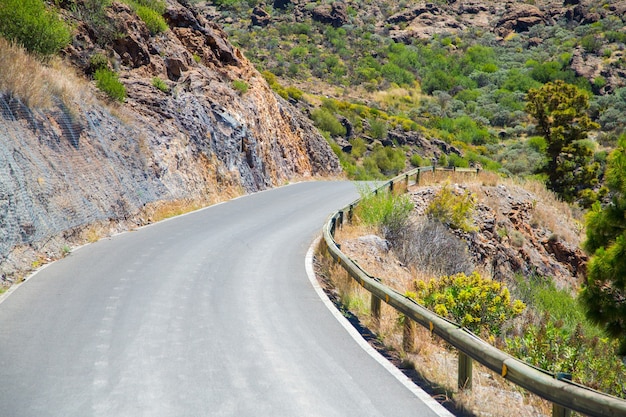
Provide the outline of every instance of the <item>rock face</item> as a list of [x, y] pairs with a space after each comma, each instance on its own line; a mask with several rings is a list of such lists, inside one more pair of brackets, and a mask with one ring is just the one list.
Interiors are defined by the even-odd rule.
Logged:
[[328, 23], [335, 27], [340, 27], [348, 22], [348, 17], [346, 4], [342, 2], [335, 2], [331, 4], [322, 4], [316, 7], [310, 12], [313, 19], [322, 23]]
[[[12, 96], [0, 94], [0, 281], [8, 280], [37, 254], [52, 257], [76, 235], [95, 225], [112, 225], [119, 230], [147, 222], [146, 208], [160, 200], [217, 201], [225, 196], [257, 191], [281, 184], [290, 179], [339, 174], [340, 166], [333, 152], [306, 117], [271, 91], [264, 79], [227, 39], [223, 31], [193, 10], [168, 0], [165, 16], [170, 30], [152, 37], [144, 24], [125, 4], [113, 3], [107, 14], [121, 34], [105, 47], [100, 46], [93, 27], [81, 21], [73, 43], [65, 52], [66, 58], [85, 74], [91, 73], [90, 58], [96, 53], [109, 57], [111, 67], [116, 68], [128, 95], [124, 104], [110, 106], [84, 92], [63, 100], [57, 99], [52, 107], [44, 110], [31, 109]], [[240, 81], [247, 89], [236, 89], [232, 81]], [[156, 88], [154, 79], [160, 80], [166, 88]]]
[[[573, 223], [552, 207], [548, 207], [534, 194], [519, 187], [499, 185], [495, 186], [482, 185], [478, 190], [472, 188], [478, 202], [473, 218], [478, 231], [466, 233], [454, 231], [466, 243], [474, 263], [479, 269], [487, 272], [495, 279], [506, 282], [513, 280], [516, 273], [528, 277], [534, 275], [554, 278], [556, 285], [562, 288], [571, 289], [579, 288], [580, 279], [586, 275], [587, 257], [579, 247], [578, 236], [572, 233]], [[416, 207], [416, 214], [422, 215], [437, 191], [439, 187], [424, 187], [412, 192], [411, 197]], [[467, 189], [457, 184], [459, 194]]]
[[252, 12], [251, 19], [252, 24], [256, 26], [267, 26], [271, 22], [271, 18], [270, 14], [261, 7], [255, 6]]

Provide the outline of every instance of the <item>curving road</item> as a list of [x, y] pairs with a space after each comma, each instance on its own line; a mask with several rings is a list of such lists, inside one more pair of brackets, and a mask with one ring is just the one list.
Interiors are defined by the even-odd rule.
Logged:
[[437, 414], [379, 364], [352, 339], [317, 295], [307, 277], [304, 263], [305, 253], [329, 212], [357, 198], [354, 186], [348, 182], [308, 182], [251, 195], [83, 247], [33, 276], [0, 304], [0, 415], [4, 417], [85, 416], [145, 417], [173, 416], [433, 416]]

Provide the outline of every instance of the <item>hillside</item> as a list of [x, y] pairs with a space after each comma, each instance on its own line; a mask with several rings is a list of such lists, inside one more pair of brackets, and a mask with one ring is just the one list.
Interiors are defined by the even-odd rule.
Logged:
[[0, 55], [0, 284], [5, 285], [20, 279], [23, 271], [68, 253], [72, 246], [156, 220], [171, 211], [177, 212], [300, 179], [341, 174], [339, 164], [330, 147], [305, 116], [276, 94], [240, 51], [231, 45], [223, 31], [184, 2], [156, 2], [166, 26], [155, 32], [136, 12], [136, 2], [93, 2], [88, 0], [59, 2], [61, 19], [71, 25], [71, 41], [57, 56], [37, 57], [0, 39]]
[[[390, 206], [382, 192], [377, 198], [363, 194], [365, 203], [355, 211], [351, 222], [338, 229], [335, 236], [343, 252], [371, 275], [390, 287], [469, 329], [502, 350], [526, 362], [551, 372], [570, 372], [576, 382], [622, 398], [626, 395], [626, 364], [615, 354], [619, 340], [602, 337], [602, 330], [585, 318], [585, 310], [576, 298], [587, 273], [588, 258], [579, 248], [581, 233], [580, 213], [556, 199], [539, 182], [503, 179], [491, 173], [457, 174], [443, 172], [436, 175], [423, 173], [420, 184], [410, 187], [406, 195], [395, 197], [395, 208], [387, 215], [382, 215]], [[521, 416], [551, 415], [550, 404], [507, 383], [481, 366], [477, 366], [475, 384], [470, 393], [457, 388], [457, 354], [439, 339], [420, 327], [411, 342], [406, 342], [402, 316], [392, 309], [383, 307], [381, 320], [374, 320], [371, 315], [369, 294], [321, 252], [317, 259], [319, 276], [336, 303], [364, 327], [372, 344], [394, 359], [397, 365], [459, 410], [469, 411], [470, 415], [507, 416], [513, 406]], [[465, 209], [467, 223], [461, 227], [448, 215]], [[400, 205], [407, 210], [408, 218], [405, 222], [393, 214], [401, 211]], [[371, 218], [383, 219], [378, 226], [371, 224]], [[433, 206], [446, 208], [433, 211]], [[521, 307], [513, 314], [516, 305]]]
[[198, 7], [222, 24], [232, 40], [257, 67], [278, 77], [284, 94], [300, 104], [332, 142], [345, 170], [354, 178], [379, 178], [397, 173], [410, 165], [429, 165], [434, 161], [441, 165], [479, 166], [508, 175], [532, 175], [544, 163], [542, 145], [536, 138], [535, 121], [525, 112], [525, 94], [553, 80], [562, 80], [575, 85], [590, 95], [590, 113], [601, 129], [593, 133], [595, 160], [602, 166], [606, 153], [625, 130], [620, 116], [626, 109], [625, 2], [612, 0], [538, 1], [534, 2], [474, 0], [470, 1], [397, 2], [387, 1], [371, 2], [358, 0], [317, 2], [286, 0], [267, 3], [222, 0], [214, 3], [198, 1]]

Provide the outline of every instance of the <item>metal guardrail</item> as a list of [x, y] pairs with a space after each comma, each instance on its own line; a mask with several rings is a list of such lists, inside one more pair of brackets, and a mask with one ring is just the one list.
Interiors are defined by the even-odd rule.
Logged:
[[[345, 218], [351, 218], [353, 210], [360, 201], [356, 201], [331, 215], [323, 228], [324, 241], [331, 256], [365, 289], [371, 293], [372, 301], [372, 314], [379, 314], [381, 299], [406, 317], [426, 328], [456, 348], [459, 353], [459, 388], [471, 388], [472, 376], [472, 360], [476, 361], [517, 385], [553, 403], [553, 416], [568, 416], [571, 410], [591, 416], [626, 416], [626, 401], [600, 392], [568, 380], [568, 375], [561, 373], [552, 373], [532, 366], [499, 350], [456, 323], [450, 321], [425, 308], [406, 296], [384, 285], [341, 252], [334, 238], [335, 229], [342, 224]], [[394, 185], [403, 182], [408, 186], [412, 176], [418, 184], [421, 175], [426, 172], [433, 172], [440, 169], [432, 167], [420, 167], [394, 178], [380, 187], [376, 191], [387, 188], [393, 191]], [[479, 172], [475, 169], [457, 169], [456, 171]]]

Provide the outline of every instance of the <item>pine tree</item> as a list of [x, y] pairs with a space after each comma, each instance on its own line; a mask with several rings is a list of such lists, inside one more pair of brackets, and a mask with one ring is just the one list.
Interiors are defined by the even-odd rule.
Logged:
[[526, 111], [537, 120], [537, 132], [544, 137], [547, 143], [546, 154], [547, 161], [541, 172], [547, 175], [549, 188], [557, 193], [565, 200], [571, 202], [581, 197], [583, 192], [592, 188], [597, 184], [598, 163], [593, 161], [594, 147], [593, 143], [587, 140], [587, 132], [600, 126], [592, 122], [586, 111], [589, 106], [587, 93], [573, 85], [558, 80], [546, 84], [538, 89], [530, 89], [527, 95]]
[[587, 216], [587, 238], [584, 244], [585, 249], [593, 255], [588, 266], [588, 274], [586, 284], [581, 291], [580, 298], [587, 308], [587, 315], [594, 322], [602, 326], [608, 335], [620, 339], [620, 354], [626, 355], [626, 134], [620, 138], [618, 146], [611, 154], [609, 158], [606, 176], [606, 182], [610, 192], [610, 203], [603, 208], [596, 202]]

